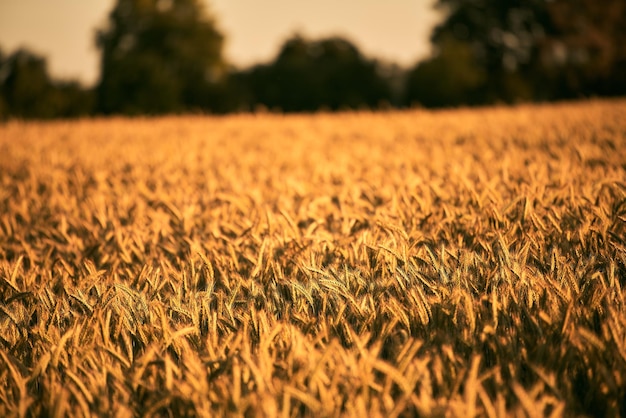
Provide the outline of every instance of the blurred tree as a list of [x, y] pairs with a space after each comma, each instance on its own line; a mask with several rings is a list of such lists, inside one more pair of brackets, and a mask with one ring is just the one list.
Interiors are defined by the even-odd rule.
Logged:
[[0, 53], [0, 116], [5, 117], [38, 118], [72, 117], [90, 114], [93, 108], [93, 92], [84, 88], [78, 83], [74, 81], [57, 81], [50, 79], [45, 58], [25, 49], [19, 49], [6, 58]]
[[4, 83], [6, 76], [6, 71], [7, 67], [5, 64], [7, 58], [5, 55], [4, 51], [0, 46], [0, 120], [4, 120], [8, 115], [8, 110], [5, 98], [4, 87]]
[[545, 36], [538, 45], [538, 62], [545, 80], [556, 86], [556, 94], [561, 96], [590, 95], [619, 95], [626, 94], [626, 2], [622, 0], [554, 0], [547, 2], [549, 22], [546, 26]]
[[59, 117], [68, 118], [93, 115], [95, 107], [95, 93], [92, 88], [86, 89], [79, 82], [72, 80], [53, 80], [50, 101], [50, 105], [53, 110], [53, 117]]
[[364, 58], [357, 48], [347, 40], [337, 37], [311, 41], [297, 35], [284, 43], [275, 61], [267, 65], [258, 65], [239, 76], [248, 88], [249, 93], [247, 100], [254, 104], [261, 104], [269, 108], [278, 108], [284, 111], [311, 111], [327, 108], [333, 110], [347, 108], [378, 107], [382, 102], [391, 100], [391, 90], [378, 70], [377, 63]]
[[437, 107], [479, 104], [482, 100], [480, 88], [484, 83], [487, 76], [485, 69], [478, 65], [469, 45], [450, 37], [443, 42], [441, 48], [435, 56], [418, 64], [413, 70], [409, 71], [405, 85], [406, 105], [418, 104], [428, 107]]
[[[434, 85], [426, 85], [425, 64], [433, 71], [433, 66], [439, 65], [443, 75], [439, 83], [448, 85], [443, 95], [452, 103], [487, 103], [499, 101], [539, 100], [572, 97], [596, 94], [626, 94], [624, 65], [626, 61], [626, 2], [618, 0], [439, 0], [435, 4], [446, 17], [434, 30], [431, 37], [435, 53], [433, 58], [415, 69], [408, 86], [407, 100], [419, 99], [417, 91], [434, 90]], [[467, 75], [450, 67], [457, 65], [464, 66], [469, 62], [483, 73], [479, 84], [467, 89]]]
[[28, 118], [45, 118], [53, 116], [53, 110], [50, 104], [50, 96], [52, 89], [52, 85], [47, 73], [47, 69], [45, 59], [25, 49], [19, 49], [4, 60], [2, 71], [2, 95], [4, 99], [8, 115], [18, 116]]
[[[476, 63], [487, 74], [479, 90], [474, 97], [481, 102], [490, 102], [501, 100], [510, 102], [520, 99], [528, 99], [532, 92], [524, 92], [525, 88], [519, 86], [519, 83], [511, 83], [512, 74], [525, 74], [532, 65], [532, 61], [537, 44], [545, 35], [545, 27], [549, 20], [546, 0], [510, 0], [506, 1], [490, 0], [438, 0], [437, 5], [447, 16], [445, 20], [435, 28], [431, 37], [434, 46], [444, 48], [450, 38], [467, 44]], [[518, 97], [521, 89], [523, 97]]]
[[201, 109], [208, 110], [219, 105], [212, 100], [219, 96], [219, 83], [224, 80], [226, 68], [222, 55], [223, 36], [219, 33], [213, 20], [206, 12], [199, 0], [118, 0], [109, 17], [108, 26], [97, 33], [97, 46], [102, 50], [101, 67], [101, 78], [97, 87], [99, 112], [108, 113], [124, 113], [128, 114], [149, 113], [161, 113]]

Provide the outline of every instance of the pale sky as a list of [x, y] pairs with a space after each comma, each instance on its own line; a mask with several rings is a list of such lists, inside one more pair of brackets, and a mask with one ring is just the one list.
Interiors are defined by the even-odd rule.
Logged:
[[[207, 4], [209, 12], [215, 16], [219, 29], [226, 37], [224, 55], [229, 62], [239, 67], [272, 60], [285, 40], [296, 32], [313, 39], [333, 35], [346, 36], [367, 56], [395, 62], [404, 66], [412, 65], [430, 52], [428, 37], [439, 16], [432, 9], [432, 0], [202, 0]], [[94, 45], [95, 29], [104, 25], [115, 0], [0, 0], [0, 46], [6, 55], [22, 45], [47, 58], [49, 72], [56, 78], [75, 78], [88, 85], [98, 81], [99, 54]]]

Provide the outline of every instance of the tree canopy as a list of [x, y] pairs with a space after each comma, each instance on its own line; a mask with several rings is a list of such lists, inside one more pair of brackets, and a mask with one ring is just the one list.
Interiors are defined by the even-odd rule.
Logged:
[[91, 91], [83, 88], [79, 83], [72, 81], [54, 80], [49, 76], [46, 59], [27, 49], [21, 48], [6, 56], [0, 50], [0, 119], [7, 117], [32, 118], [42, 119], [60, 117], [72, 117], [90, 114], [93, 109], [93, 95]]
[[524, 101], [539, 101], [626, 94], [626, 2], [621, 0], [437, 0], [434, 4], [442, 14], [442, 20], [431, 33], [432, 56], [407, 69], [365, 57], [353, 42], [341, 37], [309, 39], [296, 34], [284, 41], [273, 61], [238, 70], [229, 66], [222, 54], [224, 38], [204, 0], [116, 0], [105, 25], [97, 32], [96, 43], [100, 51], [100, 77], [95, 89], [87, 89], [72, 80], [54, 80], [49, 76], [45, 58], [24, 48], [8, 53], [0, 51], [0, 117], [39, 118], [66, 117], [94, 114], [158, 114], [202, 111], [223, 113], [262, 107], [290, 112], [368, 108], [378, 108], [382, 105], [438, 107]]
[[[504, 2], [497, 0], [438, 0], [436, 6], [445, 14], [442, 22], [434, 28], [431, 38], [435, 53], [433, 57], [417, 65], [410, 75], [407, 87], [408, 100], [439, 105], [469, 104], [555, 99], [594, 95], [617, 95], [626, 93], [625, 73], [626, 51], [626, 3], [620, 0], [512, 0]], [[433, 68], [440, 68], [439, 84], [448, 85], [441, 98], [433, 88]], [[454, 67], [468, 68], [471, 81], [481, 80], [479, 84], [466, 82], [469, 74]]]
[[124, 113], [128, 114], [147, 113], [153, 114], [211, 108], [212, 89], [223, 79], [226, 69], [222, 56], [223, 38], [214, 21], [198, 0], [118, 0], [109, 16], [108, 25], [97, 33], [97, 45], [101, 51], [101, 77], [98, 87], [98, 109], [104, 113]]
[[248, 100], [256, 104], [261, 104], [271, 108], [279, 108], [285, 111], [311, 111], [325, 108], [334, 110], [344, 108], [376, 107], [384, 101], [389, 101], [391, 96], [389, 87], [378, 71], [376, 62], [365, 58], [354, 44], [342, 37], [333, 37], [316, 40], [309, 40], [299, 35], [295, 35], [287, 40], [282, 46], [275, 60], [270, 64], [256, 66], [244, 74], [243, 79], [248, 88], [249, 94]]

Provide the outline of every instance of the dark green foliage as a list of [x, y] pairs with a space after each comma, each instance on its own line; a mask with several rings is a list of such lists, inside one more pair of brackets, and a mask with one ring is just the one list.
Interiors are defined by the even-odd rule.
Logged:
[[200, 0], [116, 0], [105, 26], [97, 32], [96, 43], [101, 52], [101, 74], [95, 90], [85, 89], [75, 82], [53, 80], [48, 76], [45, 58], [26, 50], [19, 50], [9, 55], [0, 52], [0, 119], [71, 117], [96, 114], [124, 114], [128, 115], [207, 112], [222, 113], [259, 109], [293, 112], [412, 106], [441, 107], [556, 100], [584, 97], [626, 95], [626, 3], [622, 0], [438, 0], [435, 4], [444, 17], [432, 32], [433, 55], [406, 70], [391, 63], [386, 64], [363, 56], [356, 45], [341, 37], [307, 39], [297, 35], [286, 40], [273, 61], [239, 70], [229, 67], [222, 55], [224, 40], [216, 22]]
[[0, 53], [0, 118], [10, 117], [31, 118], [37, 118], [74, 117], [88, 114], [92, 111], [93, 97], [92, 92], [83, 88], [80, 84], [72, 81], [56, 81], [51, 79], [48, 73], [46, 59], [26, 49], [20, 49], [5, 58]]
[[106, 114], [113, 113], [135, 114], [146, 113], [155, 114], [186, 111], [198, 109], [209, 110], [220, 105], [210, 100], [212, 92], [223, 78], [226, 69], [222, 56], [223, 37], [216, 28], [214, 23], [197, 0], [156, 1], [119, 0], [109, 16], [108, 26], [97, 34], [97, 45], [102, 50], [101, 79], [98, 85], [98, 110]]
[[51, 88], [51, 84], [47, 74], [46, 63], [44, 59], [25, 50], [18, 50], [7, 59], [5, 71], [6, 75], [3, 81], [3, 95], [12, 113], [26, 117], [47, 116], [50, 110], [46, 102], [42, 98], [48, 95]]
[[409, 104], [416, 102], [428, 107], [438, 107], [475, 104], [480, 102], [480, 88], [485, 82], [488, 76], [486, 72], [476, 61], [469, 46], [450, 37], [437, 57], [423, 62], [409, 72], [405, 89]]
[[434, 29], [431, 38], [436, 53], [434, 57], [418, 64], [409, 76], [406, 103], [419, 102], [428, 106], [441, 106], [537, 100], [549, 100], [598, 95], [612, 96], [626, 94], [626, 80], [623, 69], [626, 61], [626, 3], [620, 0], [552, 0], [509, 1], [485, 0], [438, 0], [437, 5], [445, 14], [445, 19]]
[[377, 107], [383, 102], [391, 100], [390, 88], [378, 72], [376, 62], [366, 59], [353, 44], [345, 39], [336, 37], [310, 41], [299, 36], [295, 36], [285, 42], [275, 61], [269, 64], [256, 66], [241, 76], [249, 91], [248, 100], [254, 105], [261, 104], [270, 108], [278, 108], [284, 111], [312, 111], [320, 109], [331, 109]]

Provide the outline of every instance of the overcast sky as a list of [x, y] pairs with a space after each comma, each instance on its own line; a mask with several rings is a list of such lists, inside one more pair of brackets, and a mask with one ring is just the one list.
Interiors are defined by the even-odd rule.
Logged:
[[[430, 50], [428, 39], [430, 32], [438, 17], [432, 9], [432, 0], [204, 0], [226, 38], [225, 55], [230, 62], [239, 67], [271, 60], [284, 40], [296, 32], [310, 38], [334, 35], [344, 36], [356, 44], [364, 54], [398, 63], [405, 66], [411, 65], [428, 54]], [[87, 84], [93, 84], [98, 78], [98, 53], [94, 46], [94, 30], [103, 25], [116, 0], [0, 0], [0, 45], [6, 55], [22, 45], [48, 58], [48, 69], [54, 77], [76, 78]]]

